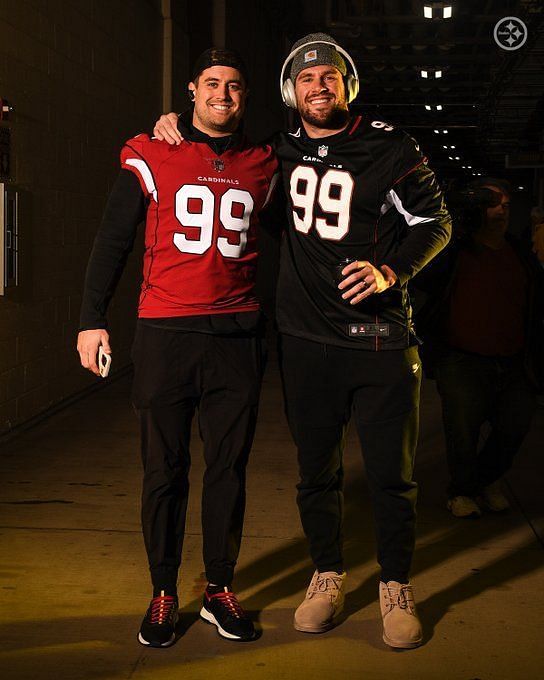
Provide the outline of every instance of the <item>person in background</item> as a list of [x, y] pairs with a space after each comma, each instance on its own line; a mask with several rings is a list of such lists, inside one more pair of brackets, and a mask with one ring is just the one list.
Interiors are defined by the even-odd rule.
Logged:
[[532, 226], [531, 235], [533, 247], [533, 251], [535, 254], [542, 267], [544, 267], [544, 208], [537, 206], [531, 210], [531, 224]]
[[511, 190], [508, 182], [495, 178], [482, 178], [470, 186], [475, 190], [490, 190], [491, 201], [474, 215], [464, 230], [425, 272], [424, 288], [431, 293], [425, 320], [417, 327], [424, 340], [423, 366], [434, 373], [441, 402], [450, 480], [447, 507], [456, 518], [480, 517], [483, 507], [495, 512], [508, 510], [510, 503], [502, 488], [502, 479], [509, 469], [529, 429], [535, 406], [535, 394], [542, 384], [543, 335], [542, 331], [543, 313], [542, 272], [533, 254], [519, 241], [507, 233]]

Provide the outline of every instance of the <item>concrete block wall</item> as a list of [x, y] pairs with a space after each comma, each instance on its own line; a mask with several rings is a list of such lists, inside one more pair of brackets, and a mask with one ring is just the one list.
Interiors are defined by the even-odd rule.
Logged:
[[246, 133], [255, 141], [265, 139], [283, 127], [287, 119], [287, 110], [282, 103], [279, 86], [279, 78], [282, 64], [287, 54], [290, 43], [286, 36], [286, 27], [281, 25], [280, 21], [289, 19], [285, 15], [298, 5], [296, 0], [290, 1], [291, 10], [286, 7], [286, 3], [256, 3], [249, 0], [239, 0], [228, 5], [226, 26], [227, 36], [227, 44], [240, 52], [244, 59], [248, 68], [250, 81], [250, 96], [248, 102], [245, 126]]
[[[0, 299], [0, 435], [97, 381], [81, 367], [75, 350], [82, 285], [86, 264], [108, 192], [118, 172], [118, 153], [125, 139], [150, 128], [161, 108], [161, 17], [159, 0], [1, 0], [0, 5], [0, 96], [14, 105], [15, 113], [0, 125], [12, 130], [12, 182], [21, 189], [20, 245], [21, 285]], [[140, 273], [137, 252], [131, 258], [109, 312], [115, 369], [128, 364]]]

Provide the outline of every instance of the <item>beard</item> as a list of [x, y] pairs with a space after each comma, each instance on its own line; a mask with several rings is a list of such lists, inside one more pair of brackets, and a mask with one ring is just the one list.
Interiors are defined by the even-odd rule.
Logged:
[[496, 217], [486, 218], [486, 225], [488, 229], [498, 232], [505, 232], [508, 225], [508, 220], [506, 217], [498, 216]]
[[346, 126], [350, 116], [346, 101], [337, 103], [332, 109], [318, 113], [312, 113], [307, 105], [298, 110], [301, 117], [306, 123], [317, 128], [328, 129], [332, 130], [341, 129]]

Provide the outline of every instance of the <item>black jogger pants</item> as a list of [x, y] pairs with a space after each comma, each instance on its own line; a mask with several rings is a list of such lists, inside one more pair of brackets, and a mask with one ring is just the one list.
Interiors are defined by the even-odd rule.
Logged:
[[297, 499], [303, 527], [310, 544], [310, 554], [318, 571], [343, 570], [342, 522], [343, 516], [343, 475], [342, 452], [343, 438], [348, 421], [353, 417], [362, 447], [373, 510], [382, 580], [407, 582], [415, 541], [415, 509], [417, 486], [412, 477], [418, 429], [418, 414], [421, 367], [416, 347], [376, 352], [326, 345], [286, 335], [281, 338], [281, 363], [288, 421], [297, 447], [300, 476]]
[[189, 486], [188, 477], [190, 462], [189, 444], [193, 417], [198, 410], [198, 423], [203, 444], [206, 469], [203, 480], [202, 503], [203, 557], [208, 580], [217, 584], [230, 584], [239, 551], [245, 507], [245, 470], [254, 434], [264, 359], [263, 340], [252, 336], [224, 336], [159, 328], [139, 323], [132, 351], [135, 370], [132, 398], [141, 426], [141, 447], [144, 472], [142, 496], [142, 526], [154, 590], [175, 588], [182, 552]]

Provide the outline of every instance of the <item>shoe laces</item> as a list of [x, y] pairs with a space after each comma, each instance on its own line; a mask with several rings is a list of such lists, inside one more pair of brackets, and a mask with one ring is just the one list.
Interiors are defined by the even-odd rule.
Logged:
[[236, 618], [243, 618], [246, 616], [243, 609], [239, 603], [235, 594], [231, 591], [225, 591], [217, 593], [206, 596], [211, 600], [217, 600], [226, 608], [230, 615]]
[[152, 624], [160, 625], [165, 623], [170, 622], [176, 608], [176, 598], [172, 596], [161, 595], [153, 598], [150, 605], [148, 614], [151, 625]]
[[324, 594], [329, 596], [333, 601], [340, 590], [342, 583], [342, 575], [334, 576], [329, 576], [331, 575], [324, 576], [318, 573], [317, 578], [313, 579], [310, 585], [308, 595], [311, 597], [316, 594]]
[[413, 614], [415, 607], [412, 586], [405, 584], [401, 584], [399, 588], [390, 586], [386, 584], [387, 597], [387, 601], [386, 603], [390, 611], [397, 606], [401, 609], [406, 609]]

